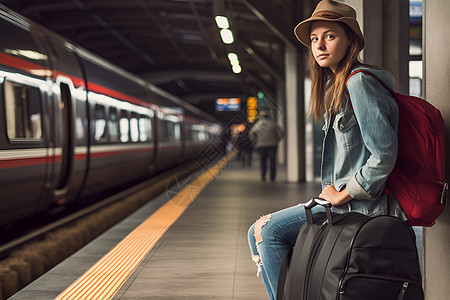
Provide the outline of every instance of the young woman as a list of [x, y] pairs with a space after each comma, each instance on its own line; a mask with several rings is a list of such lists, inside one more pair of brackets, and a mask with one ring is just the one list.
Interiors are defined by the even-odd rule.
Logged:
[[[319, 196], [332, 203], [334, 212], [341, 213], [355, 211], [371, 216], [390, 214], [405, 220], [405, 214], [393, 196], [389, 205], [387, 198], [383, 193], [385, 182], [395, 163], [397, 154], [397, 137], [398, 109], [395, 99], [374, 77], [363, 73], [354, 74], [346, 83], [347, 78], [353, 70], [362, 69], [369, 71], [393, 89], [394, 85], [392, 76], [386, 71], [363, 65], [358, 59], [359, 52], [364, 48], [365, 40], [356, 20], [356, 14], [352, 7], [339, 2], [324, 0], [319, 3], [311, 17], [298, 24], [295, 29], [295, 33], [300, 42], [310, 48], [310, 73], [312, 81], [311, 103], [310, 114], [319, 119], [323, 116], [325, 123], [324, 129], [325, 133], [322, 160], [322, 190]], [[303, 203], [262, 217], [249, 228], [249, 243], [253, 259], [258, 267], [258, 272], [262, 277], [270, 299], [276, 299], [279, 271], [285, 254], [295, 243], [299, 230], [306, 221]], [[312, 212], [322, 210], [320, 207], [314, 207]]]

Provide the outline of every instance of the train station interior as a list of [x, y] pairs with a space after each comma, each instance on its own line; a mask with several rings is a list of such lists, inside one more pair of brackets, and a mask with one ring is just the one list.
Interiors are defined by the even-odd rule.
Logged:
[[[201, 126], [211, 128], [207, 134], [200, 133], [195, 137], [206, 142], [206, 136], [219, 136], [219, 144], [209, 144], [196, 149], [192, 156], [201, 167], [175, 182], [165, 183], [151, 199], [67, 258], [10, 296], [11, 290], [2, 293], [14, 299], [267, 299], [266, 291], [250, 254], [247, 239], [248, 228], [260, 217], [277, 210], [308, 201], [321, 191], [320, 181], [323, 140], [322, 122], [315, 122], [309, 114], [311, 82], [307, 65], [307, 49], [296, 38], [293, 31], [298, 22], [309, 17], [319, 1], [315, 0], [68, 0], [0, 0], [0, 18], [11, 18], [18, 24], [25, 18], [73, 44], [70, 49], [79, 47], [84, 62], [99, 56], [118, 74], [132, 74], [137, 76], [138, 87], [149, 81], [151, 93], [174, 103], [173, 107], [165, 102], [166, 115], [179, 113], [176, 103], [192, 113], [190, 121], [205, 119]], [[363, 63], [382, 67], [394, 75], [396, 92], [423, 98], [440, 110], [445, 123], [446, 171], [450, 175], [450, 106], [448, 102], [450, 70], [450, 41], [447, 37], [450, 19], [450, 2], [439, 0], [339, 0], [355, 8], [365, 40], [365, 49], [360, 53]], [[432, 227], [413, 227], [417, 237], [425, 300], [447, 299], [450, 294], [450, 210], [448, 203]], [[261, 178], [259, 156], [255, 149], [249, 158], [234, 150], [239, 133], [253, 126], [265, 110], [284, 132], [277, 151], [277, 178]], [[143, 115], [147, 112], [138, 108], [137, 96], [132, 95], [131, 121], [137, 113]], [[8, 49], [1, 50], [8, 55], [38, 60]], [[0, 280], [9, 274], [8, 266], [2, 266], [0, 261]], [[124, 175], [140, 163], [122, 165]], [[61, 60], [48, 42], [52, 58], [60, 64]], [[163, 161], [158, 159], [160, 164], [181, 165], [181, 161]], [[0, 163], [7, 158], [1, 152], [11, 148], [0, 148]], [[107, 178], [99, 178], [98, 185], [113, 178], [113, 174]], [[12, 62], [4, 63], [0, 56], [0, 64], [12, 67]], [[112, 91], [105, 85], [97, 91]], [[174, 129], [175, 137], [185, 131]], [[0, 178], [7, 169], [0, 166]], [[114, 84], [121, 88], [122, 83], [115, 79]], [[154, 169], [164, 173], [156, 162]], [[210, 152], [220, 149], [222, 156]], [[151, 138], [138, 135], [135, 140]], [[101, 140], [102, 132], [93, 134]], [[93, 73], [100, 80], [109, 80]], [[147, 126], [139, 119], [136, 124]]]

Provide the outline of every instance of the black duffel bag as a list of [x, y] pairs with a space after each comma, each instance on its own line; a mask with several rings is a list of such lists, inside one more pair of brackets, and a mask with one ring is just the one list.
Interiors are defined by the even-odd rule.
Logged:
[[[299, 232], [295, 246], [287, 253], [281, 268], [278, 289], [277, 300], [412, 300], [423, 300], [423, 295], [421, 273], [414, 232], [412, 228], [398, 218], [387, 216], [370, 217], [354, 212], [343, 214], [331, 213], [331, 203], [315, 197], [305, 205], [307, 220]], [[312, 215], [311, 208], [318, 204], [324, 205], [327, 211]]]

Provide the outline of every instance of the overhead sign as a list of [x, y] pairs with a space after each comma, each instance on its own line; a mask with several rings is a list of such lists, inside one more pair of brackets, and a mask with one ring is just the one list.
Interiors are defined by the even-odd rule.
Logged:
[[239, 111], [241, 108], [241, 99], [239, 98], [220, 98], [216, 100], [216, 111]]

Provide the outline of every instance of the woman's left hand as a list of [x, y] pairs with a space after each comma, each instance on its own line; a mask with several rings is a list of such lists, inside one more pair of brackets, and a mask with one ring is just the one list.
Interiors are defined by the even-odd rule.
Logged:
[[319, 195], [319, 197], [324, 199], [328, 201], [334, 206], [338, 206], [343, 204], [351, 200], [352, 200], [352, 198], [348, 193], [345, 188], [341, 191], [340, 192], [336, 190], [336, 188], [332, 185], [327, 185], [322, 191]]

